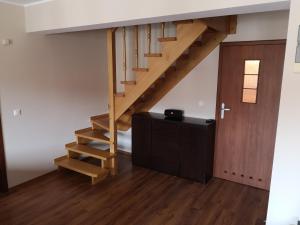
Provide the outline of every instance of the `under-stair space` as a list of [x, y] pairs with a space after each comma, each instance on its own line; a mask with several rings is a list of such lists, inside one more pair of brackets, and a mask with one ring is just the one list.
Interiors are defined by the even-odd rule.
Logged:
[[[107, 47], [109, 86], [109, 113], [91, 117], [91, 127], [76, 131], [75, 133], [76, 141], [66, 145], [67, 154], [55, 160], [55, 165], [89, 176], [94, 184], [106, 178], [109, 174], [116, 175], [118, 170], [117, 163], [117, 130], [128, 130], [131, 126], [131, 118], [134, 113], [139, 112], [147, 112], [188, 74], [194, 68], [205, 58], [230, 34], [235, 33], [236, 27], [236, 16], [228, 16], [214, 18], [179, 21], [171, 23], [151, 24], [140, 26], [136, 26], [129, 28], [112, 28], [107, 30]], [[99, 160], [99, 164], [91, 164], [87, 158], [93, 158]], [[132, 56], [131, 64], [128, 67], [129, 58], [128, 54], [129, 48]], [[122, 60], [117, 60], [116, 51], [121, 52]], [[173, 26], [175, 33], [165, 31]], [[101, 144], [102, 148], [95, 147], [96, 142]], [[153, 51], [154, 42], [158, 47]], [[128, 47], [129, 40], [133, 49]], [[130, 41], [127, 37], [131, 37]]]

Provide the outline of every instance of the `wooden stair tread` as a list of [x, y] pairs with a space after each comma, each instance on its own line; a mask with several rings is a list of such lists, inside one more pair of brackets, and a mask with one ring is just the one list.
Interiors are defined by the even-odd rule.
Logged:
[[175, 66], [170, 66], [167, 70], [165, 74], [167, 74], [177, 70], [177, 67]]
[[162, 57], [162, 53], [145, 53], [144, 56], [147, 57]]
[[107, 114], [102, 114], [104, 115], [95, 116], [91, 117], [91, 122], [96, 125], [108, 131], [109, 131], [109, 115]]
[[132, 70], [135, 72], [147, 72], [150, 70], [147, 68], [133, 68]]
[[190, 55], [189, 57], [189, 54], [183, 54], [177, 59], [180, 60], [185, 60], [189, 59]]
[[90, 126], [90, 128], [83, 129], [81, 130], [75, 131], [76, 136], [79, 137], [94, 141], [98, 141], [104, 143], [110, 144], [110, 139], [104, 135], [104, 131], [102, 130], [93, 130]]
[[129, 85], [136, 85], [136, 81], [121, 81], [120, 83], [122, 84]]
[[177, 38], [175, 37], [164, 37], [162, 38], [158, 38], [158, 41], [161, 42], [177, 41]]
[[103, 160], [106, 160], [114, 157], [115, 155], [109, 152], [110, 151], [99, 150], [101, 149], [96, 149], [86, 145], [78, 144], [75, 142], [67, 144], [65, 146], [67, 150], [78, 153], [95, 158]]
[[203, 46], [203, 42], [201, 41], [196, 41], [190, 46], [193, 47], [199, 47]]
[[114, 94], [116, 95], [114, 96], [119, 97], [125, 97], [125, 92], [119, 92]]
[[191, 20], [187, 20], [175, 21], [172, 23], [176, 24], [189, 24], [194, 22], [194, 20], [190, 19]]
[[100, 167], [78, 160], [69, 158], [67, 156], [63, 156], [54, 160], [56, 165], [67, 169], [72, 170], [79, 173], [92, 177], [97, 178], [101, 177], [105, 177], [108, 175], [109, 171]]

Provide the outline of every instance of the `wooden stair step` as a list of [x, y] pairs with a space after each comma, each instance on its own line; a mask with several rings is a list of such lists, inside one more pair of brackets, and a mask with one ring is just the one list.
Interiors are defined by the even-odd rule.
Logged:
[[176, 66], [170, 66], [167, 70], [165, 74], [166, 75], [169, 73], [177, 70]]
[[106, 151], [102, 150], [93, 148], [87, 145], [78, 144], [75, 142], [73, 142], [65, 145], [66, 149], [72, 152], [75, 152], [83, 155], [88, 156], [102, 160], [106, 160], [114, 157], [116, 156], [108, 151]]
[[162, 57], [162, 54], [160, 53], [145, 53], [144, 56], [147, 57]]
[[191, 19], [189, 20], [188, 20], [174, 21], [173, 23], [177, 25], [178, 24], [190, 24], [194, 22], [195, 21]]
[[75, 130], [75, 135], [78, 137], [86, 139], [93, 141], [97, 141], [103, 143], [110, 144], [110, 139], [104, 135], [104, 132], [106, 131], [95, 129], [94, 131], [91, 127], [89, 128], [84, 129], [76, 131]]
[[109, 115], [107, 114], [102, 114], [104, 115], [95, 116], [91, 117], [91, 123], [96, 125], [97, 126], [102, 128], [108, 131], [109, 131]]
[[189, 59], [189, 54], [183, 54], [177, 59], [180, 60], [185, 60]]
[[150, 70], [147, 68], [133, 68], [132, 70], [135, 72], [147, 72]]
[[216, 32], [216, 30], [212, 28], [208, 27], [208, 28], [205, 33], [205, 34], [210, 33], [210, 34], [213, 33], [215, 34]]
[[136, 85], [136, 81], [121, 81], [121, 84], [130, 85]]
[[161, 37], [163, 38], [158, 38], [158, 41], [161, 42], [177, 41], [177, 38], [175, 37]]
[[78, 160], [69, 158], [67, 156], [63, 156], [54, 160], [54, 161], [57, 166], [65, 168], [82, 174], [92, 177], [92, 183], [94, 184], [99, 181], [105, 179], [109, 173], [110, 172], [106, 169]]
[[114, 94], [116, 95], [114, 96], [119, 97], [125, 97], [125, 92], [119, 92]]
[[191, 47], [199, 47], [203, 46], [203, 42], [201, 41], [195, 41], [192, 45]]

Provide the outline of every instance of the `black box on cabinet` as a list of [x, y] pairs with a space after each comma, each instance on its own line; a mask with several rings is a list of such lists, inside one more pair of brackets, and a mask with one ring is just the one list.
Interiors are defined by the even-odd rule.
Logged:
[[165, 119], [171, 120], [182, 121], [183, 117], [183, 115], [184, 111], [182, 110], [170, 109], [166, 109], [164, 113], [165, 117]]
[[205, 183], [212, 177], [213, 173], [214, 144], [215, 134], [215, 122], [216, 121], [184, 117], [182, 121], [165, 120], [163, 114], [151, 113], [138, 113], [133, 115], [132, 124], [132, 161], [134, 165], [140, 166], [177, 176], [194, 180]]

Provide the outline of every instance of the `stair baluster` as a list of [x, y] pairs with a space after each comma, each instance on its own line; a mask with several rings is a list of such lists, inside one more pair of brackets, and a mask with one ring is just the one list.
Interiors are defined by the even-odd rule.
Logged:
[[139, 26], [135, 26], [135, 52], [134, 50], [135, 54], [135, 58], [136, 66], [138, 69], [139, 65]]
[[123, 27], [122, 40], [123, 38], [123, 69], [124, 77], [124, 81], [127, 81], [127, 57], [126, 53], [127, 55], [126, 50], [126, 29], [127, 28]]
[[147, 34], [148, 48], [148, 55], [151, 55], [151, 34], [152, 36], [151, 29], [151, 24], [148, 24], [147, 27]]
[[162, 22], [161, 25], [161, 38], [164, 38], [165, 36], [165, 22]]

